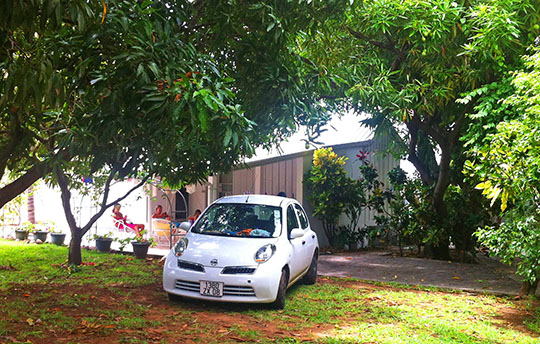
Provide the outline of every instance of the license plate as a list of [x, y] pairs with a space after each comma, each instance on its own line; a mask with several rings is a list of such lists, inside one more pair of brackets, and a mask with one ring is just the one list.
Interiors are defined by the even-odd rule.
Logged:
[[200, 281], [200, 293], [201, 295], [217, 297], [222, 297], [223, 295], [223, 288], [224, 284], [223, 282], [211, 281]]

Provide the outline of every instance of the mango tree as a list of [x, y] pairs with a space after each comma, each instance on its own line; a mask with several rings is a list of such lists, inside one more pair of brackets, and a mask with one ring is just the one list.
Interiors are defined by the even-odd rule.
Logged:
[[[386, 1], [352, 1], [342, 18], [327, 22], [325, 27], [305, 34], [301, 42], [303, 57], [310, 61], [321, 77], [327, 75], [333, 75], [334, 97], [344, 99], [344, 105], [370, 117], [363, 123], [376, 128], [377, 133], [388, 135], [392, 139], [394, 151], [406, 155], [415, 167], [424, 185], [432, 187], [430, 206], [435, 216], [442, 220], [449, 215], [444, 195], [450, 183], [463, 183], [463, 178], [459, 172], [464, 159], [460, 159], [464, 151], [460, 140], [470, 120], [468, 116], [477, 104], [478, 95], [464, 98], [463, 95], [505, 77], [507, 72], [520, 65], [520, 56], [540, 32], [537, 24], [540, 18], [540, 7], [538, 1], [442, 1], [390, 0]], [[441, 226], [437, 229], [440, 240], [433, 244], [434, 254], [437, 258], [449, 259], [448, 244], [452, 229]]]
[[[114, 180], [136, 176], [141, 182], [158, 175], [169, 185], [180, 185], [201, 180], [210, 174], [229, 170], [244, 157], [252, 155], [256, 146], [272, 144], [287, 136], [301, 124], [311, 125], [314, 135], [327, 117], [328, 102], [321, 102], [318, 90], [325, 88], [321, 78], [304, 78], [306, 63], [290, 47], [295, 44], [296, 32], [332, 16], [334, 3], [294, 1], [271, 5], [261, 2], [248, 3], [232, 1], [207, 4], [203, 1], [73, 1], [68, 3], [44, 0], [27, 3], [14, 1], [2, 4], [8, 13], [1, 25], [3, 54], [0, 63], [3, 92], [0, 102], [2, 129], [11, 133], [0, 142], [1, 151], [9, 157], [10, 171], [25, 175], [37, 166], [45, 166], [40, 175], [52, 172], [47, 179], [61, 187], [63, 205], [72, 235], [68, 262], [75, 264], [81, 263], [80, 238], [101, 215], [117, 201], [109, 199], [109, 187]], [[99, 210], [87, 224], [76, 224], [71, 207], [71, 189], [78, 187], [81, 176], [94, 176], [103, 189]], [[29, 134], [16, 159], [10, 147], [21, 139], [15, 131]]]

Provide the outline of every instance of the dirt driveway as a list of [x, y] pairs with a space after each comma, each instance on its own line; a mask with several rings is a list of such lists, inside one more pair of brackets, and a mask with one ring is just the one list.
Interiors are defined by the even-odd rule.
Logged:
[[390, 281], [415, 285], [433, 286], [447, 288], [457, 289], [474, 292], [483, 292], [506, 295], [518, 295], [521, 284], [519, 278], [513, 274], [512, 269], [493, 259], [478, 255], [479, 264], [470, 264], [405, 257], [400, 257], [392, 252], [374, 251], [370, 252], [355, 252], [326, 255], [321, 254], [319, 261], [319, 275], [342, 277], [351, 277], [361, 279], [388, 282]]

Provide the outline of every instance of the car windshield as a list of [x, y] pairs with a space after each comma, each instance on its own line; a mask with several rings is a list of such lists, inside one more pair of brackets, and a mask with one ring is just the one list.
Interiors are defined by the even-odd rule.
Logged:
[[280, 235], [282, 219], [281, 212], [281, 208], [272, 206], [255, 204], [246, 204], [225, 203], [221, 204], [215, 204], [205, 211], [204, 213], [191, 230], [194, 233], [228, 236], [256, 238], [278, 237]]

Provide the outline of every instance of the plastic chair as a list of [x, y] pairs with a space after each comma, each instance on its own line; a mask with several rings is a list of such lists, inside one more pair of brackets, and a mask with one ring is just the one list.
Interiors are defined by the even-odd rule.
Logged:
[[117, 219], [113, 217], [113, 222], [116, 232], [118, 232], [120, 239], [123, 239], [132, 237], [137, 233], [129, 227], [128, 227], [123, 219]]

